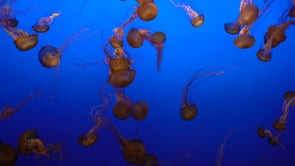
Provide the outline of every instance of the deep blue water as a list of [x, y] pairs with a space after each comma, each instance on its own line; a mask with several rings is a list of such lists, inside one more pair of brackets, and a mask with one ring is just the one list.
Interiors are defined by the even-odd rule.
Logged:
[[[269, 146], [266, 139], [260, 139], [257, 134], [257, 128], [261, 125], [273, 131], [272, 122], [280, 117], [284, 100], [283, 96], [285, 92], [295, 90], [294, 66], [295, 62], [294, 46], [295, 40], [295, 31], [292, 25], [285, 31], [287, 39], [272, 51], [272, 60], [268, 62], [260, 62], [256, 56], [256, 51], [263, 46], [263, 36], [270, 25], [279, 23], [279, 18], [290, 3], [288, 0], [275, 0], [269, 9], [256, 21], [251, 29], [251, 33], [256, 39], [255, 45], [248, 49], [239, 49], [232, 43], [235, 37], [226, 33], [223, 27], [224, 23], [236, 21], [239, 14], [240, 1], [225, 0], [197, 1], [188, 0], [175, 2], [191, 6], [197, 12], [205, 15], [205, 23], [197, 28], [191, 26], [189, 18], [183, 9], [174, 7], [169, 0], [154, 1], [158, 9], [158, 16], [152, 21], [143, 21], [138, 18], [124, 29], [124, 50], [129, 54], [132, 61], [132, 67], [137, 73], [131, 85], [125, 88], [125, 94], [133, 101], [147, 101], [149, 108], [148, 117], [143, 121], [136, 121], [131, 118], [123, 121], [115, 118], [112, 113], [112, 108], [116, 102], [113, 88], [107, 81], [109, 74], [108, 66], [104, 61], [103, 46], [112, 34], [114, 29], [126, 21], [138, 5], [135, 1], [108, 0], [104, 1], [87, 0], [63, 1], [19, 0], [10, 7], [18, 11], [13, 14], [19, 21], [17, 28], [32, 33], [31, 26], [40, 18], [59, 11], [62, 13], [53, 20], [47, 33], [38, 34], [39, 41], [37, 46], [27, 51], [20, 51], [16, 49], [12, 39], [1, 27], [0, 34], [1, 66], [0, 71], [0, 108], [8, 105], [15, 106], [30, 94], [39, 92], [43, 94], [25, 105], [11, 117], [0, 121], [0, 140], [15, 147], [21, 134], [28, 129], [37, 129], [41, 140], [52, 143], [63, 142], [63, 151], [52, 158], [19, 155], [15, 166], [56, 165], [117, 166], [129, 165], [124, 159], [119, 143], [107, 127], [102, 127], [98, 132], [100, 139], [96, 144], [90, 147], [84, 147], [78, 144], [77, 139], [81, 134], [89, 131], [95, 125], [89, 117], [91, 107], [102, 104], [101, 93], [107, 94], [109, 102], [104, 115], [115, 125], [125, 139], [140, 139], [144, 144], [147, 152], [155, 155], [162, 166], [207, 166], [216, 165], [217, 152], [226, 137], [230, 136], [224, 148], [223, 166], [260, 166], [264, 165], [277, 166], [295, 166], [295, 108], [290, 107], [287, 119], [287, 128], [280, 137], [280, 141], [286, 148]], [[146, 41], [142, 48], [131, 48], [126, 41], [126, 34], [131, 27], [165, 32], [167, 38], [163, 51], [163, 59], [160, 72], [156, 71], [156, 50]], [[37, 56], [41, 46], [50, 45], [59, 48], [67, 38], [78, 32], [82, 27], [89, 30], [81, 34], [82, 39], [69, 46], [63, 53], [57, 77], [55, 68], [48, 69], [41, 66]], [[199, 110], [197, 117], [191, 121], [182, 120], [179, 113], [183, 90], [191, 76], [202, 68], [212, 71], [225, 70], [224, 74], [198, 80], [193, 83], [189, 90], [189, 101], [196, 104]], [[263, 0], [253, 1], [259, 8], [263, 8]]]

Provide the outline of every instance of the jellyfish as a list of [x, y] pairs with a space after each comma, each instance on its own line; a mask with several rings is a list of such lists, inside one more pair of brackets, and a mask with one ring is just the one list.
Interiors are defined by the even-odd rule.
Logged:
[[0, 142], [0, 165], [3, 166], [13, 166], [16, 162], [18, 158], [18, 155], [16, 150], [12, 145], [3, 143]]
[[271, 54], [271, 53], [272, 38], [273, 38], [272, 36], [264, 45], [264, 47], [258, 50], [256, 54], [258, 59], [263, 62], [268, 62], [270, 61], [272, 57]]
[[292, 103], [294, 107], [295, 97], [294, 93], [292, 94], [286, 99], [284, 101], [282, 110], [283, 112], [279, 119], [279, 121], [274, 121], [273, 124], [274, 129], [278, 130], [279, 131], [284, 131], [286, 128], [287, 118], [290, 106], [292, 106]]
[[47, 68], [51, 68], [59, 66], [61, 57], [65, 50], [75, 42], [76, 42], [81, 39], [79, 36], [80, 34], [88, 30], [87, 28], [82, 28], [82, 29], [75, 33], [67, 39], [64, 42], [60, 48], [56, 48], [50, 45], [43, 46], [39, 51], [38, 55], [39, 61], [42, 66]]
[[234, 39], [234, 45], [238, 47], [238, 48], [245, 49], [252, 47], [255, 43], [255, 39], [254, 36], [248, 34], [250, 34], [250, 27], [249, 25], [245, 25], [240, 31], [240, 32], [239, 36]]
[[164, 46], [164, 42], [166, 41], [166, 36], [164, 32], [154, 32], [151, 37], [150, 40], [149, 40], [152, 45], [156, 48], [157, 52], [157, 71], [160, 71], [162, 59], [162, 54]]
[[203, 70], [199, 70], [196, 74], [194, 74], [190, 80], [189, 80], [184, 89], [182, 97], [182, 104], [180, 110], [180, 114], [182, 119], [188, 121], [193, 119], [197, 116], [198, 112], [198, 110], [196, 104], [189, 104], [188, 101], [188, 95], [189, 89], [192, 83], [199, 78], [207, 76], [216, 75], [224, 74], [224, 71], [222, 70], [214, 72], [204, 72], [202, 73]]
[[228, 141], [232, 134], [231, 132], [230, 134], [226, 136], [223, 142], [219, 148], [218, 151], [216, 159], [216, 166], [221, 166], [223, 162], [224, 150], [225, 145]]
[[17, 19], [12, 17], [12, 14], [13, 10], [14, 9], [10, 8], [10, 4], [11, 6], [15, 1], [8, 2], [4, 7], [4, 5], [6, 1], [7, 0], [2, 0], [0, 3], [0, 25], [12, 27], [13, 28], [17, 26], [18, 25], [18, 21]]
[[137, 9], [138, 16], [141, 20], [146, 21], [150, 21], [154, 19], [157, 15], [158, 13], [158, 9], [156, 5], [152, 2], [152, 1], [146, 0], [142, 2]]
[[[287, 91], [284, 95], [284, 100], [288, 100], [292, 98], [294, 95], [295, 97], [295, 91]], [[295, 106], [295, 101], [291, 102], [291, 105], [294, 106]]]
[[237, 23], [239, 22], [234, 22], [232, 23], [225, 23], [224, 26], [224, 30], [229, 34], [233, 34], [231, 35], [238, 34], [239, 33], [241, 29], [239, 24]]
[[48, 31], [50, 27], [49, 25], [50, 25], [55, 17], [60, 16], [60, 11], [55, 13], [54, 13], [51, 15], [47, 17], [43, 17], [39, 19], [37, 23], [32, 26], [32, 29], [36, 32], [43, 33]]
[[148, 112], [148, 104], [144, 101], [138, 101], [132, 104], [131, 115], [134, 119], [140, 121], [144, 120], [147, 116]]
[[41, 93], [37, 92], [39, 93], [33, 94], [31, 94], [24, 99], [17, 105], [13, 108], [9, 105], [6, 105], [3, 110], [4, 111], [0, 112], [0, 119], [7, 119], [13, 115], [18, 111], [26, 104], [29, 102], [33, 101], [35, 98], [41, 95]]
[[291, 4], [291, 8], [289, 9], [288, 16], [292, 18], [295, 18], [295, 1], [293, 0], [292, 0]]
[[177, 4], [172, 0], [169, 1], [171, 2], [173, 6], [178, 7], [179, 7], [185, 10], [190, 19], [191, 23], [191, 24], [193, 27], [197, 27], [201, 26], [204, 22], [204, 15], [202, 14], [200, 14], [193, 10], [190, 6], [183, 4]]
[[[238, 17], [238, 21], [239, 25], [250, 25], [254, 23], [258, 17], [259, 15], [259, 10], [257, 6], [252, 3], [252, 0], [242, 0], [241, 2], [240, 9], [240, 13]], [[247, 5], [244, 3], [249, 2], [249, 4]]]
[[277, 133], [277, 135], [274, 135], [270, 130], [266, 129], [262, 126], [259, 126], [257, 130], [257, 131], [259, 138], [265, 139], [263, 138], [268, 138], [268, 144], [272, 146], [278, 146], [278, 145], [284, 150], [287, 148], [281, 143], [279, 139], [282, 133], [282, 132]]
[[139, 139], [126, 139], [121, 136], [117, 128], [110, 122], [109, 121], [109, 126], [113, 134], [114, 134], [118, 141], [120, 145], [121, 150], [122, 150], [125, 161], [130, 164], [139, 164], [139, 165], [144, 163], [147, 155], [146, 152], [146, 150], [143, 142]]
[[30, 156], [33, 154], [37, 154], [35, 155], [42, 156], [51, 157], [54, 153], [62, 151], [62, 145], [60, 144], [46, 144], [39, 138], [39, 134], [37, 130], [32, 129], [28, 129], [30, 130], [25, 131], [20, 137], [18, 141], [18, 145], [17, 147], [20, 154], [26, 156]]

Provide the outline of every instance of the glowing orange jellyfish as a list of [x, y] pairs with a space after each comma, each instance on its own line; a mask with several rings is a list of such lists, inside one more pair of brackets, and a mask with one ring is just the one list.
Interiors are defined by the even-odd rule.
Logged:
[[141, 140], [137, 139], [133, 139], [129, 140], [122, 137], [119, 132], [117, 128], [110, 122], [109, 121], [110, 128], [120, 144], [121, 150], [122, 150], [125, 161], [126, 161], [130, 164], [142, 164], [145, 162], [146, 156], [146, 150], [144, 144]]
[[0, 25], [3, 25], [8, 26], [13, 28], [17, 26], [18, 25], [18, 21], [17, 19], [12, 17], [12, 14], [13, 10], [14, 9], [10, 8], [10, 4], [11, 6], [15, 1], [8, 2], [4, 7], [4, 5], [6, 2], [6, 0], [2, 0], [0, 3]]
[[9, 144], [7, 144], [0, 142], [0, 165], [3, 166], [13, 166], [16, 162], [18, 158], [18, 156], [17, 152], [15, 148]]
[[18, 141], [18, 147], [17, 145], [18, 150], [21, 155], [30, 156], [33, 154], [35, 154], [39, 156], [42, 156], [51, 157], [54, 153], [63, 151], [62, 150], [62, 145], [60, 144], [54, 144], [56, 145], [50, 144], [44, 144], [44, 143], [39, 137], [39, 132], [33, 129], [31, 129], [26, 131], [20, 136], [20, 137]]
[[217, 75], [224, 74], [224, 72], [223, 70], [214, 72], [206, 72], [202, 73], [203, 70], [199, 70], [196, 74], [194, 74], [190, 80], [189, 80], [184, 89], [182, 99], [182, 104], [180, 110], [180, 114], [182, 119], [185, 120], [191, 120], [195, 118], [197, 116], [198, 112], [197, 106], [194, 104], [189, 104], [188, 101], [188, 95], [189, 89], [192, 83], [196, 80], [202, 77], [214, 75]]
[[50, 27], [49, 25], [50, 25], [55, 17], [60, 16], [60, 11], [56, 13], [54, 13], [51, 15], [47, 17], [43, 17], [39, 19], [37, 23], [32, 26], [32, 29], [36, 32], [43, 33], [48, 31]]
[[158, 13], [158, 9], [156, 5], [151, 1], [146, 0], [142, 2], [137, 9], [138, 16], [141, 20], [146, 21], [150, 21], [154, 19], [157, 15]]
[[258, 17], [259, 13], [259, 10], [257, 6], [253, 4], [253, 0], [242, 0], [240, 3], [240, 13], [238, 17], [238, 21], [239, 25], [249, 25], [254, 23]]
[[80, 135], [78, 139], [78, 143], [83, 146], [87, 146], [86, 147], [94, 145], [99, 139], [99, 137], [97, 133], [100, 128], [106, 120], [107, 119], [103, 117], [104, 110], [105, 111], [108, 104], [108, 100], [106, 94], [104, 93], [105, 89], [105, 87], [103, 87], [102, 94], [102, 104], [98, 105], [95, 106], [91, 108], [90, 117], [95, 124], [93, 128], [91, 129], [86, 133]]
[[24, 99], [14, 108], [13, 108], [9, 105], [5, 106], [2, 112], [0, 112], [0, 119], [6, 119], [10, 117], [16, 113], [18, 111], [26, 104], [29, 102], [30, 102], [36, 98], [37, 97], [41, 95], [42, 94], [37, 93], [37, 94], [30, 95]]
[[79, 36], [80, 34], [88, 30], [87, 28], [82, 28], [82, 29], [71, 36], [66, 40], [64, 42], [60, 48], [58, 48], [58, 49], [50, 45], [44, 46], [40, 49], [38, 55], [39, 61], [43, 67], [50, 68], [56, 67], [59, 66], [61, 57], [65, 50], [75, 42], [76, 42], [81, 39]]
[[275, 121], [273, 122], [273, 126], [276, 130], [280, 131], [284, 131], [286, 128], [287, 118], [290, 106], [292, 106], [292, 103], [294, 107], [295, 97], [295, 93], [290, 93], [290, 92], [288, 93], [292, 95], [288, 95], [291, 97], [288, 97], [288, 98], [284, 100], [282, 111], [283, 111], [282, 115], [280, 117], [279, 121]]
[[202, 14], [200, 14], [193, 10], [190, 6], [183, 4], [177, 4], [172, 0], [169, 1], [171, 2], [173, 6], [183, 8], [186, 12], [190, 19], [191, 23], [191, 24], [193, 27], [197, 27], [201, 26], [204, 22], [204, 15]]

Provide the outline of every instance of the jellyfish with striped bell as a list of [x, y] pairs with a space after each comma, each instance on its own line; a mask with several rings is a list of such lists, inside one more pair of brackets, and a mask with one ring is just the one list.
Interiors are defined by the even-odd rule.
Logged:
[[191, 24], [193, 27], [197, 27], [201, 26], [204, 22], [204, 15], [202, 14], [200, 14], [193, 10], [190, 6], [183, 4], [177, 4], [172, 0], [169, 1], [171, 2], [173, 6], [178, 7], [179, 7], [185, 10], [190, 19]]
[[57, 48], [53, 47], [55, 46], [48, 45], [41, 47], [40, 51], [39, 49], [38, 57], [40, 64], [44, 67], [48, 68], [52, 68], [56, 67], [60, 65], [60, 61], [61, 57], [66, 49], [74, 43], [81, 39], [79, 36], [81, 33], [87, 31], [87, 29], [86, 28], [82, 28], [82, 29], [71, 36], [66, 40], [64, 42], [61, 47]]
[[198, 113], [198, 109], [196, 105], [197, 104], [190, 104], [188, 101], [188, 97], [189, 89], [192, 84], [194, 81], [206, 76], [220, 75], [225, 73], [224, 72], [223, 70], [211, 72], [203, 72], [202, 73], [203, 69], [201, 69], [193, 75], [191, 79], [189, 80], [184, 89], [182, 97], [182, 102], [180, 110], [180, 115], [182, 119], [187, 121], [192, 120], [196, 117]]
[[50, 26], [50, 25], [53, 21], [54, 18], [60, 16], [60, 11], [55, 13], [54, 13], [51, 15], [47, 17], [43, 17], [38, 20], [38, 22], [33, 25], [32, 28], [35, 32], [42, 33], [47, 32], [49, 30]]

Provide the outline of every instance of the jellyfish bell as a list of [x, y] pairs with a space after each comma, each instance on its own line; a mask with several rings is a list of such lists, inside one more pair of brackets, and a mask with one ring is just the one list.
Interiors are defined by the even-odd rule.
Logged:
[[118, 48], [123, 47], [123, 41], [121, 39], [114, 37], [112, 37], [110, 41], [111, 46], [114, 48]]
[[238, 17], [238, 21], [239, 25], [249, 25], [255, 22], [259, 15], [259, 10], [257, 6], [253, 4], [250, 4], [246, 6], [240, 11], [240, 13]]
[[132, 117], [136, 120], [139, 120], [140, 121], [145, 119], [148, 113], [148, 104], [146, 102], [142, 101], [137, 101], [137, 102], [133, 104], [132, 108], [132, 112], [131, 113]]
[[115, 106], [114, 104], [113, 111], [113, 115], [117, 118], [121, 120], [124, 120], [129, 118], [131, 114], [131, 110], [128, 104], [121, 102], [117, 102]]
[[272, 58], [271, 53], [267, 52], [263, 49], [259, 49], [256, 54], [257, 57], [260, 61], [265, 62], [269, 62], [271, 59]]
[[127, 36], [127, 41], [130, 46], [134, 48], [140, 48], [143, 44], [144, 39], [142, 34], [139, 32], [141, 31], [135, 28], [131, 28], [128, 33]]
[[[295, 91], [287, 91], [284, 95], [284, 100], [289, 100], [293, 98], [294, 98], [295, 94]], [[291, 105], [295, 106], [295, 101], [293, 101], [292, 100]]]
[[14, 165], [18, 158], [17, 152], [14, 147], [9, 144], [6, 144], [0, 143], [0, 165], [3, 166], [12, 166]]
[[0, 19], [0, 25], [3, 24], [12, 28], [15, 28], [18, 24], [18, 20], [15, 18], [8, 18], [6, 19], [1, 21]]
[[140, 164], [144, 163], [144, 162], [146, 158], [146, 150], [144, 145], [142, 141], [138, 140], [128, 140], [126, 144], [124, 145], [123, 150], [124, 159], [130, 164]]
[[190, 120], [194, 119], [197, 116], [198, 112], [197, 106], [194, 104], [186, 104], [182, 106], [180, 110], [180, 114], [182, 119], [185, 120], [189, 121]]
[[114, 72], [122, 70], [129, 70], [130, 68], [130, 60], [126, 58], [114, 58], [116, 59], [111, 59], [109, 62], [109, 66], [111, 70], [111, 72]]
[[273, 48], [277, 46], [284, 41], [285, 41], [286, 37], [285, 33], [284, 32], [279, 26], [272, 25], [268, 28], [267, 32], [264, 36], [264, 43], [266, 43], [272, 36], [272, 43], [271, 47]]
[[48, 25], [41, 25], [35, 24], [37, 25], [33, 25], [32, 28], [34, 31], [39, 33], [43, 33], [47, 32], [50, 28], [50, 26]]
[[277, 130], [278, 131], [284, 131], [286, 129], [286, 125], [278, 121], [274, 121], [272, 124], [273, 128]]
[[39, 139], [39, 135], [37, 131], [33, 129], [31, 129], [26, 131], [20, 136], [20, 137], [18, 141], [18, 145], [17, 147], [20, 154], [28, 156], [32, 155], [33, 153], [32, 146], [31, 148], [27, 142], [32, 139]]
[[239, 24], [237, 23], [239, 22], [235, 22], [233, 23], [225, 23], [224, 26], [224, 30], [229, 34], [233, 34], [231, 35], [238, 34], [239, 33], [241, 29]]
[[58, 66], [60, 63], [60, 57], [61, 59], [60, 53], [55, 47], [48, 45], [47, 46], [43, 46], [39, 51], [38, 56], [39, 61], [43, 67], [50, 68], [52, 68]]
[[161, 32], [154, 32], [151, 37], [151, 40], [152, 44], [162, 44], [166, 41], [166, 37], [165, 33]]
[[193, 27], [197, 27], [201, 26], [204, 22], [204, 15], [202, 14], [200, 14], [196, 16], [191, 19], [191, 24]]
[[136, 72], [136, 71], [132, 69], [127, 69], [129, 70], [122, 70], [111, 72], [111, 73], [109, 77], [108, 82], [112, 85], [120, 88], [124, 88], [131, 84], [133, 82]]
[[14, 41], [14, 45], [15, 43], [16, 48], [22, 51], [24, 51], [29, 50], [33, 48], [37, 45], [38, 41], [38, 36], [36, 34], [33, 34], [29, 35], [21, 36], [17, 38]]
[[99, 139], [99, 138], [96, 134], [92, 133], [84, 133], [86, 134], [81, 134], [78, 139], [78, 143], [82, 146], [84, 146], [88, 147], [94, 145]]
[[146, 21], [150, 21], [154, 19], [157, 15], [158, 13], [158, 9], [156, 5], [152, 2], [148, 1], [143, 1], [145, 2], [141, 3], [137, 10], [138, 16], [141, 20]]
[[252, 36], [244, 35], [240, 35], [234, 39], [234, 43], [238, 48], [245, 49], [252, 47], [255, 43], [255, 38]]
[[266, 136], [265, 131], [264, 133], [264, 128], [261, 126], [259, 126], [257, 130], [257, 131], [259, 138], [265, 138]]

